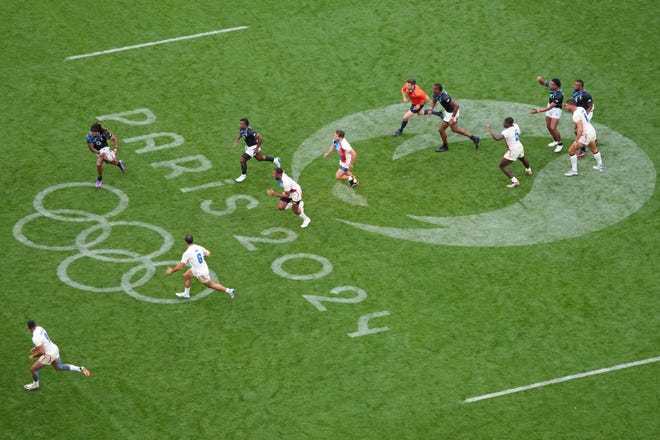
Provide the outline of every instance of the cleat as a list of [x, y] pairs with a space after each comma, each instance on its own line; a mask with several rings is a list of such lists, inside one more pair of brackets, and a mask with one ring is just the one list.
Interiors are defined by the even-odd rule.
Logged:
[[600, 165], [601, 166], [597, 165], [595, 165], [594, 164], [593, 169], [597, 170], [601, 172], [604, 172], [605, 170], [604, 166]]
[[516, 182], [512, 182], [506, 186], [509, 188], [513, 188], [516, 187], [520, 185], [520, 182], [518, 181], [514, 181]]
[[479, 150], [480, 138], [479, 136], [475, 136], [475, 140], [473, 140], [473, 142], [475, 145], [475, 150]]
[[306, 218], [301, 225], [301, 228], [307, 228], [311, 222], [311, 220], [310, 218]]
[[398, 129], [399, 130], [396, 130], [393, 134], [394, 137], [400, 136], [402, 134], [402, 130]]
[[528, 169], [526, 169], [525, 172], [527, 175], [532, 175], [533, 173], [532, 169], [530, 168]]
[[577, 155], [578, 158], [582, 158], [586, 156], [587, 154], [586, 152], [582, 151], [580, 151]]
[[438, 148], [434, 151], [439, 152], [443, 152], [448, 151], [448, 146], [442, 146]]
[[572, 176], [576, 176], [578, 175], [578, 171], [576, 170], [572, 170], [572, 169], [570, 170], [563, 175], [570, 177]]
[[97, 180], [95, 185], [98, 189], [99, 188], [102, 186], [102, 180]]
[[83, 366], [79, 367], [81, 368], [81, 372], [87, 377], [89, 377], [91, 375], [90, 371]]
[[350, 188], [354, 188], [359, 185], [360, 182], [354, 177], [353, 181], [348, 183]]
[[121, 160], [119, 160], [117, 165], [120, 169], [123, 174], [127, 173], [126, 172], [126, 170], [123, 164], [123, 161]]
[[241, 175], [235, 179], [235, 181], [240, 183], [241, 182], [245, 181], [247, 177], [246, 174], [243, 174]]
[[273, 161], [274, 164], [279, 168], [281, 168], [281, 161], [279, 157], [275, 157]]
[[548, 147], [556, 147], [559, 143], [556, 141], [554, 141], [550, 143], [549, 142]]
[[559, 143], [561, 144], [558, 144], [554, 150], [555, 153], [561, 152], [563, 148], [563, 144]]
[[24, 385], [24, 388], [27, 390], [37, 390], [39, 387], [39, 383], [37, 382], [32, 382], [32, 383]]
[[175, 294], [178, 297], [184, 299], [190, 299], [190, 295], [185, 293], [186, 292], [179, 292]]
[[235, 289], [231, 288], [228, 288], [226, 292], [230, 297], [232, 299], [236, 298], [235, 297]]

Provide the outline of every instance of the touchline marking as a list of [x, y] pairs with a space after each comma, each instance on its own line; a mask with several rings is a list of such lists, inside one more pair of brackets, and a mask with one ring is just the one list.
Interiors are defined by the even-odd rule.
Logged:
[[106, 54], [129, 50], [145, 47], [168, 43], [198, 38], [223, 33], [247, 29], [249, 26], [240, 26], [236, 27], [211, 31], [197, 34], [177, 37], [151, 42], [117, 48], [110, 49], [86, 54], [70, 56], [65, 59], [66, 61], [90, 57]]
[[610, 372], [660, 361], [660, 356], [652, 358], [618, 365], [610, 367], [562, 377], [519, 387], [466, 399], [462, 403], [469, 403], [501, 396], [527, 390], [581, 378]]

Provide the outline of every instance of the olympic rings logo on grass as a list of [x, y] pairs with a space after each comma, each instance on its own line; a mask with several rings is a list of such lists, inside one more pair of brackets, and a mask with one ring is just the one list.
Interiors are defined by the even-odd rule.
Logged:
[[[156, 272], [156, 267], [178, 264], [178, 261], [163, 261], [155, 262], [154, 259], [164, 254], [172, 248], [174, 241], [170, 233], [159, 226], [137, 221], [109, 221], [128, 207], [129, 197], [122, 191], [106, 184], [100, 189], [113, 193], [119, 200], [118, 205], [111, 211], [101, 214], [75, 209], [47, 209], [44, 205], [44, 199], [50, 194], [59, 190], [76, 187], [90, 187], [97, 191], [94, 183], [80, 182], [73, 182], [59, 184], [45, 189], [36, 195], [33, 202], [36, 212], [28, 215], [20, 220], [14, 225], [13, 234], [16, 239], [25, 245], [37, 249], [53, 251], [78, 251], [78, 253], [64, 259], [58, 266], [57, 273], [61, 281], [76, 289], [98, 293], [123, 292], [139, 300], [164, 304], [180, 304], [184, 300], [156, 298], [140, 294], [136, 289], [150, 281]], [[73, 280], [69, 274], [69, 268], [72, 263], [83, 258], [91, 258], [98, 261], [113, 263], [139, 263], [124, 273], [118, 286], [106, 287], [91, 286]], [[25, 226], [33, 220], [43, 217], [58, 221], [74, 223], [94, 222], [95, 224], [81, 231], [76, 237], [73, 244], [61, 246], [41, 244], [27, 238], [24, 232]], [[159, 249], [145, 255], [130, 250], [111, 248], [92, 249], [102, 243], [109, 237], [114, 226], [125, 226], [146, 229], [155, 232], [161, 236], [163, 242]], [[187, 301], [200, 299], [212, 293], [212, 289], [207, 288]], [[137, 281], [131, 281], [141, 271], [145, 272]], [[211, 270], [211, 276], [216, 276]]]

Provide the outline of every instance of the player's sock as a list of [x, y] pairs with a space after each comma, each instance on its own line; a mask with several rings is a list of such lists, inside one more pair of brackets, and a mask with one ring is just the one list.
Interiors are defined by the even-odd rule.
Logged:
[[517, 183], [518, 181], [518, 180], [515, 176], [510, 179], [512, 183]]
[[298, 216], [305, 221], [309, 219], [309, 217], [303, 212], [301, 212]]
[[39, 371], [37, 371], [39, 370], [35, 371], [34, 376], [35, 376], [35, 380], [33, 382], [39, 383]]
[[[68, 369], [72, 371], [78, 372], [82, 372], [82, 371], [81, 367], [73, 365], [68, 365]], [[66, 367], [67, 365], [63, 365], [63, 367]]]
[[288, 203], [285, 208], [285, 210], [293, 209], [292, 208], [292, 203]]
[[242, 175], [246, 175], [247, 171], [247, 163], [242, 163], [241, 166], [241, 173]]
[[270, 162], [274, 162], [274, 157], [269, 156], [265, 156], [265, 160]]
[[598, 166], [600, 167], [602, 166], [602, 162], [601, 153], [599, 151], [596, 153], [594, 153], [594, 157], [596, 160]]
[[408, 123], [408, 121], [407, 120], [403, 120], [401, 124], [401, 126], [399, 130], [400, 131], [402, 132]]
[[578, 160], [577, 155], [573, 154], [570, 155], [571, 168], [573, 171], [577, 171], [578, 170], [577, 166], [577, 162]]
[[473, 141], [476, 141], [476, 136], [474, 135], [470, 135], [469, 138], [470, 139]]
[[187, 297], [190, 293], [190, 287], [185, 287], [184, 292], [184, 293]]
[[97, 181], [102, 181], [102, 176], [98, 176], [97, 179]]

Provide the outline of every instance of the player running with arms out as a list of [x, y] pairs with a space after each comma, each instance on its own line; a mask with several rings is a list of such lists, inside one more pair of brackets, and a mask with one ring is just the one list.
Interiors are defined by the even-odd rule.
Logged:
[[235, 289], [228, 288], [211, 280], [208, 265], [204, 259], [212, 254], [202, 246], [194, 243], [194, 237], [190, 234], [186, 234], [184, 239], [188, 247], [181, 257], [181, 261], [173, 268], [167, 268], [165, 272], [168, 275], [181, 270], [187, 265], [191, 267], [184, 274], [184, 291], [175, 294], [176, 296], [185, 299], [190, 299], [191, 278], [194, 276], [203, 284], [209, 288], [227, 293], [233, 300], [235, 296]]
[[[96, 187], [102, 187], [103, 166], [103, 162], [115, 165], [120, 169], [122, 173], [126, 173], [122, 160], [117, 160], [118, 140], [101, 122], [96, 122], [91, 126], [90, 131], [87, 135], [86, 140], [89, 150], [98, 156], [96, 162], [98, 175], [96, 183]], [[108, 145], [108, 139], [115, 143], [112, 151]]]
[[[574, 82], [572, 95], [577, 104], [577, 106], [585, 109], [590, 123], [593, 119], [593, 113], [594, 105], [592, 95], [584, 89], [584, 81], [579, 79]], [[585, 145], [583, 146], [578, 154], [577, 153], [578, 158], [582, 158], [587, 154]]]
[[342, 130], [337, 130], [334, 135], [332, 144], [328, 150], [323, 155], [325, 159], [331, 154], [333, 150], [337, 151], [340, 157], [339, 166], [335, 176], [339, 180], [346, 180], [351, 188], [356, 187], [359, 183], [358, 179], [354, 176], [350, 170], [354, 165], [357, 156], [356, 152], [345, 138], [345, 132]]
[[404, 115], [400, 128], [393, 133], [393, 136], [400, 136], [408, 123], [408, 120], [415, 114], [420, 116], [424, 115], [423, 106], [431, 100], [426, 93], [416, 84], [416, 80], [413, 78], [409, 78], [401, 89], [402, 98], [404, 103], [410, 101], [411, 105], [409, 109]]
[[243, 138], [245, 142], [245, 151], [240, 158], [241, 170], [241, 175], [234, 180], [237, 182], [242, 182], [246, 180], [247, 176], [247, 161], [254, 157], [257, 161], [264, 161], [273, 162], [277, 167], [281, 167], [280, 158], [278, 157], [265, 156], [261, 151], [261, 145], [263, 140], [262, 136], [249, 125], [249, 120], [243, 117], [239, 122], [239, 132], [237, 137], [234, 142], [234, 146], [237, 145], [241, 138]]
[[[435, 83], [432, 89], [433, 100], [431, 108], [424, 113], [428, 115], [432, 114], [443, 117], [443, 121], [438, 131], [444, 144], [435, 151], [442, 152], [448, 151], [448, 146], [446, 129], [449, 127], [454, 132], [469, 138], [473, 141], [476, 150], [479, 148], [480, 138], [471, 134], [467, 131], [458, 125], [458, 119], [460, 115], [459, 104], [451, 98], [447, 92], [440, 83]], [[439, 102], [444, 109], [445, 113], [434, 111], [435, 106]]]
[[31, 383], [24, 385], [25, 390], [36, 390], [40, 388], [39, 370], [48, 365], [52, 365], [58, 371], [73, 371], [82, 373], [86, 376], [90, 376], [89, 370], [82, 366], [77, 366], [70, 364], [63, 364], [61, 360], [58, 346], [52, 342], [44, 328], [36, 324], [34, 320], [30, 320], [26, 323], [28, 328], [32, 333], [32, 338], [33, 346], [30, 351], [29, 359], [33, 361], [35, 357], [40, 357], [31, 367], [30, 371], [33, 379]]
[[499, 166], [503, 173], [509, 178], [511, 183], [506, 186], [510, 188], [519, 186], [520, 182], [511, 172], [508, 166], [517, 160], [521, 161], [525, 167], [525, 174], [530, 175], [533, 173], [531, 167], [524, 155], [524, 150], [523, 145], [520, 141], [520, 128], [514, 121], [512, 117], [506, 117], [503, 122], [504, 130], [500, 133], [493, 132], [491, 124], [487, 124], [486, 128], [494, 140], [499, 141], [504, 139], [507, 151], [501, 160]]
[[549, 89], [549, 99], [548, 104], [546, 107], [539, 109], [531, 109], [529, 114], [536, 114], [545, 112], [546, 127], [554, 140], [547, 145], [550, 147], [555, 147], [554, 152], [558, 153], [563, 149], [563, 145], [560, 133], [558, 129], [558, 122], [561, 116], [563, 99], [563, 92], [561, 88], [561, 82], [557, 77], [549, 81], [544, 80], [542, 76], [537, 76], [537, 82]]
[[275, 179], [282, 188], [283, 192], [281, 193], [275, 192], [272, 188], [266, 191], [269, 196], [279, 197], [278, 208], [280, 210], [286, 210], [291, 209], [294, 214], [300, 217], [303, 221], [300, 228], [307, 228], [311, 222], [311, 220], [304, 212], [304, 202], [302, 199], [302, 191], [301, 186], [286, 174], [282, 168], [278, 167], [272, 173]]
[[597, 136], [596, 132], [590, 121], [586, 111], [583, 107], [579, 107], [574, 99], [569, 99], [565, 104], [565, 108], [572, 113], [572, 119], [576, 127], [576, 139], [569, 148], [568, 152], [570, 157], [571, 169], [564, 174], [569, 177], [578, 175], [578, 159], [575, 153], [583, 146], [588, 146], [592, 152], [597, 164], [592, 167], [602, 172], [604, 171], [601, 155], [596, 145]]

